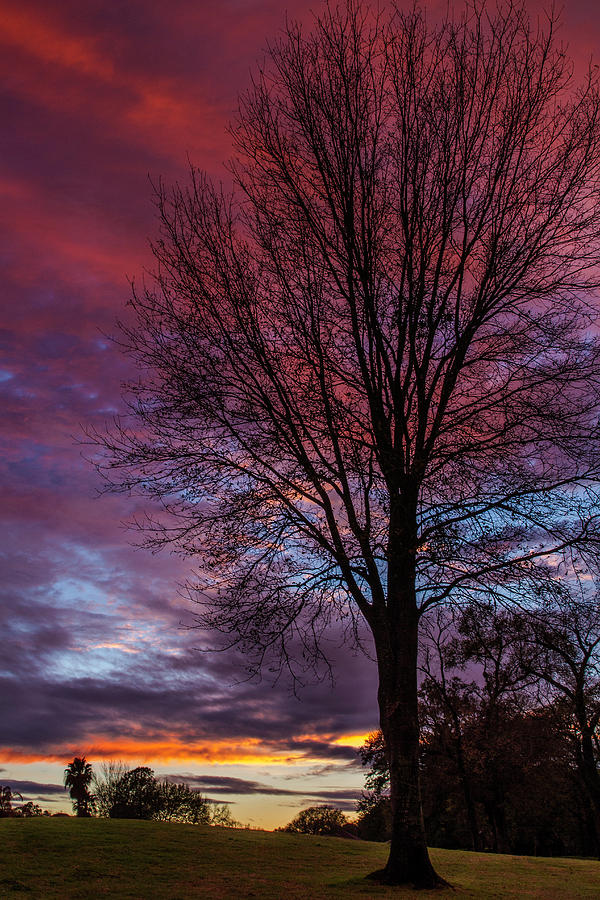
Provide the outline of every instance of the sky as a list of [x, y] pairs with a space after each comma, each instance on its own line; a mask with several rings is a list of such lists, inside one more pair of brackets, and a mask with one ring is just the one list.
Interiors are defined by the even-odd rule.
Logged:
[[[110, 338], [129, 294], [128, 280], [152, 265], [148, 242], [157, 231], [150, 179], [186, 181], [188, 159], [218, 180], [231, 150], [226, 128], [261, 51], [283, 25], [286, 9], [278, 2], [191, 0], [125, 0], [107, 5], [105, 0], [0, 0], [0, 159], [2, 300], [0, 328], [1, 530], [0, 781], [52, 811], [71, 809], [61, 784], [63, 768], [73, 756], [85, 754], [95, 767], [110, 759], [152, 766], [158, 775], [177, 776], [216, 801], [229, 803], [236, 820], [267, 829], [288, 822], [303, 806], [328, 803], [352, 813], [364, 781], [355, 749], [377, 725], [376, 674], [372, 661], [333, 645], [335, 683], [310, 684], [295, 697], [284, 678], [275, 684], [244, 681], [243, 659], [235, 654], [199, 652], [192, 611], [176, 587], [188, 575], [191, 561], [136, 550], [123, 523], [139, 512], [138, 501], [122, 496], [98, 496], [99, 478], [81, 453], [82, 427], [101, 427], [121, 409], [120, 386], [132, 373]], [[600, 16], [594, 2], [568, 0], [561, 34], [580, 67], [600, 46]], [[318, 2], [293, 0], [286, 10], [307, 23]]]

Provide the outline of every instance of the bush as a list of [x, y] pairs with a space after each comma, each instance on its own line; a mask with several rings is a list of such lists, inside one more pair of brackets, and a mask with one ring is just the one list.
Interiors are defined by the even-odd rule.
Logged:
[[286, 832], [319, 835], [348, 836], [352, 833], [351, 823], [341, 811], [329, 806], [322, 806], [318, 807], [310, 807], [301, 811], [293, 820], [280, 830]]
[[37, 817], [47, 815], [49, 815], [48, 811], [44, 811], [40, 806], [32, 801], [28, 801], [19, 808], [20, 815], [23, 817]]

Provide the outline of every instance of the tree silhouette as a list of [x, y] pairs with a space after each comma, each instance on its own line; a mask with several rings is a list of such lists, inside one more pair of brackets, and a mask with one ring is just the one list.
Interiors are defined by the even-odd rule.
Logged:
[[21, 794], [12, 790], [9, 786], [0, 785], [0, 818], [10, 817], [13, 816], [15, 811], [12, 804], [15, 800], [22, 801], [23, 799]]
[[119, 786], [122, 778], [129, 770], [126, 764], [121, 761], [112, 760], [100, 764], [99, 771], [94, 773], [92, 782], [96, 809], [99, 816], [108, 817], [113, 806], [118, 802]]
[[[526, 694], [521, 699], [523, 706], [503, 704], [497, 711], [494, 730], [490, 730], [488, 710], [475, 702], [469, 707], [463, 700], [459, 713], [462, 750], [468, 768], [470, 799], [465, 792], [464, 778], [456, 754], [456, 725], [446, 706], [422, 694], [423, 733], [421, 747], [421, 763], [424, 815], [428, 837], [434, 846], [470, 850], [475, 842], [480, 850], [547, 856], [562, 855], [589, 855], [594, 853], [593, 835], [589, 833], [589, 806], [576, 778], [569, 742], [555, 709], [527, 705], [532, 698]], [[366, 791], [357, 806], [359, 835], [368, 840], [390, 840], [389, 799], [383, 779], [390, 776], [379, 731], [360, 750], [368, 769], [365, 781]], [[384, 785], [382, 791], [369, 789], [374, 782]]]
[[352, 833], [348, 820], [342, 811], [329, 806], [325, 805], [305, 808], [299, 813], [284, 827], [280, 829], [285, 832], [322, 835], [344, 836]]
[[351, 0], [344, 6], [325, 9], [309, 35], [292, 22], [270, 49], [241, 104], [233, 132], [232, 195], [193, 169], [190, 186], [156, 190], [160, 226], [154, 282], [132, 293], [135, 325], [124, 325], [121, 342], [141, 368], [140, 380], [130, 386], [129, 405], [134, 424], [119, 419], [109, 435], [94, 436], [107, 452], [98, 464], [114, 488], [157, 498], [161, 513], [140, 523], [149, 547], [173, 546], [196, 558], [198, 574], [189, 591], [200, 604], [198, 626], [218, 630], [259, 665], [286, 666], [294, 677], [327, 661], [323, 633], [333, 624], [359, 643], [370, 633], [378, 668], [380, 721], [389, 760], [393, 825], [388, 865], [374, 876], [387, 883], [439, 884], [428, 857], [420, 802], [417, 664], [419, 618], [430, 607], [480, 595], [491, 586], [508, 601], [526, 587], [540, 560], [564, 546], [588, 540], [597, 527], [599, 350], [590, 330], [600, 235], [600, 107], [595, 71], [574, 91], [570, 63], [554, 38], [554, 20], [533, 27], [519, 3], [466, 6], [463, 15], [432, 27], [421, 10], [375, 14]]
[[556, 711], [573, 748], [576, 767], [591, 810], [590, 822], [595, 854], [600, 855], [600, 692], [600, 570], [596, 559], [589, 565], [577, 558], [548, 588], [544, 595], [545, 603], [528, 614], [516, 616], [516, 640], [518, 644], [521, 664], [524, 670], [539, 679], [541, 699], [552, 709]]
[[78, 817], [90, 817], [94, 807], [94, 798], [89, 789], [93, 776], [92, 765], [83, 757], [74, 757], [72, 762], [68, 764], [64, 771], [64, 778], [63, 783], [68, 790], [73, 803], [73, 808]]
[[507, 804], [508, 788], [523, 772], [522, 755], [512, 732], [518, 733], [523, 710], [532, 710], [531, 679], [521, 668], [516, 651], [511, 616], [493, 605], [473, 604], [461, 613], [436, 610], [423, 620], [424, 650], [421, 666], [420, 717], [424, 755], [444, 757], [455, 771], [461, 790], [471, 841], [470, 849], [479, 850], [483, 833], [476, 807], [479, 798], [490, 827], [491, 841], [486, 841], [486, 848], [504, 852], [509, 850]]
[[137, 767], [132, 770], [126, 771], [115, 785], [114, 802], [108, 813], [111, 818], [144, 819], [151, 819], [159, 815], [163, 802], [161, 791], [161, 786], [155, 777], [152, 769], [148, 767]]

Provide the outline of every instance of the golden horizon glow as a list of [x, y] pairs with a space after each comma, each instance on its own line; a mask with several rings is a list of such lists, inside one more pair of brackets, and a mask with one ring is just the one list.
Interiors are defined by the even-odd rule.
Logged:
[[278, 749], [256, 737], [237, 742], [223, 740], [217, 741], [184, 742], [173, 738], [156, 740], [132, 739], [107, 739], [99, 735], [89, 736], [76, 745], [71, 743], [54, 747], [39, 753], [9, 747], [0, 749], [0, 761], [25, 764], [47, 762], [62, 762], [73, 756], [83, 756], [103, 762], [116, 759], [127, 761], [151, 761], [158, 765], [167, 765], [174, 762], [186, 762], [192, 765], [204, 764], [217, 765], [313, 765], [336, 760], [335, 754], [327, 755], [327, 746], [359, 746], [367, 735], [344, 735], [335, 737], [330, 735], [303, 735], [290, 740], [319, 742], [324, 752], [317, 754], [307, 752], [301, 747], [297, 753], [292, 748]]
[[357, 748], [363, 744], [374, 732], [371, 730], [363, 733], [355, 734], [346, 734], [336, 737], [332, 737], [329, 743], [336, 745], [349, 746]]

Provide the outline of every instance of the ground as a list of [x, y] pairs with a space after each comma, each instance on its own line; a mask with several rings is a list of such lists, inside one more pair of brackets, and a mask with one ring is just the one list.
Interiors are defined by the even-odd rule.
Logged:
[[600, 897], [600, 862], [594, 860], [533, 858], [432, 849], [431, 855], [438, 872], [454, 885], [452, 890], [431, 892], [379, 887], [363, 879], [366, 874], [384, 864], [388, 845], [335, 838], [135, 821], [66, 818], [0, 819], [0, 899], [24, 896], [46, 900], [65, 900], [109, 897], [113, 900], [187, 900], [194, 897], [216, 900], [251, 898], [261, 900], [329, 900], [363, 898], [474, 898], [481, 900], [503, 898], [537, 898], [541, 900], [571, 900]]

